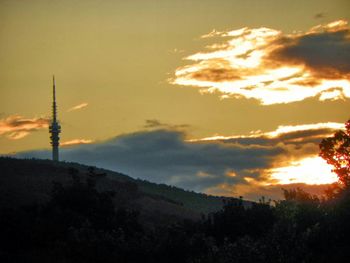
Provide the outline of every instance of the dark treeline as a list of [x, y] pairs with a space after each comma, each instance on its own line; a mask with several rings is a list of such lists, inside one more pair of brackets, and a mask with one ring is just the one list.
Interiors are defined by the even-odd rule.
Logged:
[[177, 262], [192, 263], [273, 262], [289, 263], [300, 262], [349, 262], [350, 234], [350, 120], [346, 124], [346, 131], [338, 131], [331, 137], [323, 140], [320, 146], [320, 156], [332, 165], [339, 178], [339, 182], [331, 186], [322, 197], [313, 196], [300, 189], [284, 191], [284, 199], [271, 204], [263, 199], [257, 203], [253, 203], [248, 207], [243, 205], [243, 200], [228, 199], [220, 211], [204, 215], [201, 220], [192, 221], [187, 220], [151, 226], [143, 223], [138, 213], [127, 206], [123, 206], [131, 191], [137, 191], [132, 187], [122, 187], [127, 191], [98, 191], [96, 187], [96, 176], [80, 177], [76, 170], [70, 169], [71, 180], [69, 184], [54, 183], [50, 197], [45, 203], [15, 208], [3, 208], [0, 212], [0, 262], [51, 262], [55, 263], [104, 262]]
[[328, 198], [320, 199], [299, 189], [284, 192], [285, 200], [276, 202], [273, 206], [264, 200], [249, 207], [244, 207], [241, 201], [227, 201], [222, 210], [203, 217], [200, 221], [185, 221], [150, 229], [144, 226], [140, 221], [137, 213], [120, 206], [116, 208], [113, 199], [117, 193], [109, 192], [97, 192], [93, 178], [82, 182], [76, 174], [68, 186], [54, 183], [50, 200], [46, 204], [27, 206], [15, 209], [2, 209], [0, 220], [0, 262], [7, 262], [209, 262], [347, 262], [348, 255], [350, 230], [350, 188], [334, 188], [328, 194]]

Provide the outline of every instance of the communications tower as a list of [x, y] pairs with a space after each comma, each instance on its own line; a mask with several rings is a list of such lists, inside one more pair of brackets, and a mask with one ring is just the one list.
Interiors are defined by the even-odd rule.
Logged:
[[61, 131], [61, 127], [57, 119], [57, 114], [56, 95], [55, 78], [53, 75], [53, 94], [52, 113], [52, 118], [51, 123], [49, 127], [50, 137], [50, 142], [52, 146], [52, 160], [55, 161], [59, 161], [59, 139], [60, 139], [59, 135]]

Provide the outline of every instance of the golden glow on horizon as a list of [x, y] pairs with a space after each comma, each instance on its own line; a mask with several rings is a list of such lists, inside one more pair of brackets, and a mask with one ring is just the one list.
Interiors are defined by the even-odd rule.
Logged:
[[184, 58], [196, 63], [178, 68], [175, 72], [175, 79], [171, 80], [173, 84], [198, 87], [201, 93], [220, 93], [222, 98], [235, 97], [240, 97], [257, 99], [264, 105], [295, 102], [318, 96], [320, 100], [337, 100], [345, 97], [350, 98], [350, 81], [346, 74], [342, 76], [320, 76], [316, 70], [307, 66], [304, 61], [292, 61], [282, 59], [274, 53], [285, 47], [285, 38], [291, 42], [311, 34], [326, 32], [334, 32], [350, 29], [346, 20], [339, 20], [323, 26], [317, 26], [305, 33], [297, 33], [290, 35], [283, 35], [281, 31], [267, 28], [258, 28], [254, 29], [244, 28], [228, 32], [221, 32], [213, 31], [201, 38], [224, 37], [232, 38], [223, 44], [215, 44], [207, 46], [208, 52], [200, 52]]
[[293, 161], [287, 166], [280, 167], [269, 170], [271, 179], [275, 182], [270, 184], [286, 184], [303, 183], [312, 185], [329, 184], [336, 182], [338, 179], [336, 174], [332, 172], [332, 166], [328, 165], [322, 158], [316, 156], [312, 157], [308, 157], [298, 161]]
[[[247, 176], [243, 178], [249, 185], [254, 184], [262, 187], [272, 185], [297, 184], [302, 184], [317, 185], [335, 183], [338, 179], [336, 174], [332, 172], [332, 167], [329, 165], [321, 158], [316, 155], [311, 155], [308, 152], [308, 156], [298, 161], [291, 161], [286, 165], [269, 169], [261, 169], [257, 172], [265, 179], [260, 180]], [[216, 141], [233, 139], [254, 138], [263, 137], [272, 139], [295, 132], [304, 132], [315, 130], [326, 130], [319, 134], [311, 134], [312, 138], [317, 138], [321, 135], [323, 139], [326, 135], [329, 128], [329, 136], [331, 136], [335, 130], [339, 130], [345, 128], [343, 123], [328, 122], [326, 123], [318, 123], [312, 124], [280, 126], [274, 131], [269, 132], [255, 131], [251, 132], [249, 135], [233, 136], [215, 136], [199, 139], [188, 140], [194, 142]], [[305, 136], [293, 138], [294, 141], [302, 142]], [[237, 174], [233, 172], [225, 174], [230, 177], [235, 177]], [[291, 160], [298, 158], [298, 154], [290, 157]], [[300, 148], [300, 154], [304, 153]], [[294, 154], [299, 151], [295, 148], [296, 152]]]

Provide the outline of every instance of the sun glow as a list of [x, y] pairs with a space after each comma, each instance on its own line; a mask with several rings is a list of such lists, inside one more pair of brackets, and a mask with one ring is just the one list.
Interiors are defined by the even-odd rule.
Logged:
[[337, 181], [337, 175], [332, 172], [332, 167], [325, 162], [322, 158], [315, 156], [305, 158], [299, 161], [295, 161], [291, 162], [288, 166], [280, 167], [270, 170], [271, 174], [270, 176], [273, 181], [276, 181], [273, 184], [277, 182], [279, 184], [286, 184], [303, 183], [313, 185], [328, 184], [333, 183]]

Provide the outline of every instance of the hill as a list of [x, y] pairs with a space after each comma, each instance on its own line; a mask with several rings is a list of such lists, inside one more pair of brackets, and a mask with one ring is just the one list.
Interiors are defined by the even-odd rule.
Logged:
[[13, 207], [35, 203], [43, 203], [48, 200], [53, 186], [53, 182], [61, 183], [63, 186], [69, 184], [72, 180], [72, 175], [77, 175], [81, 180], [92, 179], [96, 182], [96, 188], [100, 191], [112, 191], [117, 193], [117, 197], [114, 200], [114, 204], [119, 207], [126, 207], [140, 212], [141, 217], [145, 224], [164, 223], [175, 220], [182, 219], [198, 219], [201, 215], [220, 210], [223, 205], [223, 200], [228, 198], [207, 195], [184, 190], [176, 187], [152, 183], [142, 180], [134, 179], [126, 175], [116, 172], [89, 166], [82, 165], [77, 163], [59, 162], [53, 162], [49, 160], [25, 159], [19, 159], [4, 157], [0, 157], [0, 196], [0, 207]]
[[350, 217], [349, 186], [336, 185], [333, 193], [329, 192], [329, 198], [320, 199], [300, 189], [285, 191], [285, 200], [277, 201], [273, 207], [267, 202], [252, 203], [245, 207], [242, 200], [227, 201], [220, 210], [202, 218], [200, 213], [207, 209], [214, 209], [216, 202], [223, 198], [202, 195], [163, 185], [159, 185], [133, 179], [125, 175], [101, 169], [69, 163], [55, 163], [43, 160], [20, 160], [0, 157], [0, 262], [48, 262], [57, 263], [84, 262], [88, 263], [107, 262], [146, 263], [167, 262], [171, 263], [186, 262], [212, 263], [217, 262], [347, 262], [349, 246], [348, 238], [350, 231], [348, 224]]

